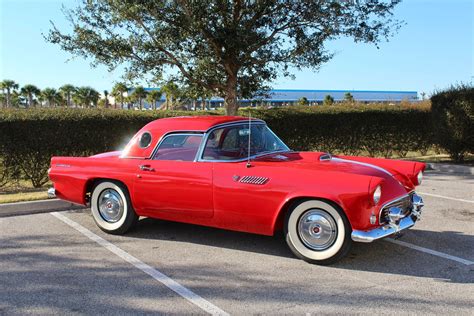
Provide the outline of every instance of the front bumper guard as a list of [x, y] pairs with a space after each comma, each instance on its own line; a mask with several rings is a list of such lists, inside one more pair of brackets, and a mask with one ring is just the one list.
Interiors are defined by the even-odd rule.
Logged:
[[423, 199], [416, 194], [413, 194], [411, 198], [411, 209], [409, 214], [403, 215], [403, 210], [398, 207], [390, 207], [388, 215], [389, 219], [389, 223], [383, 226], [373, 229], [365, 231], [359, 230], [354, 230], [351, 236], [353, 241], [358, 242], [363, 242], [367, 243], [379, 239], [387, 237], [391, 235], [397, 234], [415, 225], [415, 222], [420, 219], [422, 207], [424, 206]]

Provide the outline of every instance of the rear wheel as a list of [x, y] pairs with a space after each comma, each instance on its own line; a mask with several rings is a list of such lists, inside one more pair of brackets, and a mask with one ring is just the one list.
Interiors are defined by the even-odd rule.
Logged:
[[138, 217], [132, 207], [128, 191], [124, 185], [118, 182], [112, 181], [102, 181], [96, 185], [92, 193], [91, 200], [91, 209], [94, 220], [99, 228], [104, 231], [111, 234], [123, 234], [129, 230], [137, 221]]
[[326, 202], [319, 200], [306, 200], [296, 204], [287, 212], [284, 230], [287, 243], [289, 247], [296, 256], [308, 262], [323, 265], [328, 265], [337, 261], [343, 257], [349, 252], [351, 245], [351, 228], [345, 215], [341, 209]]

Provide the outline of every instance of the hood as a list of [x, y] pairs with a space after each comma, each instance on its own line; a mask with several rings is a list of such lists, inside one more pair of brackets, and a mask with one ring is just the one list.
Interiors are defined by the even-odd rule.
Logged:
[[[279, 166], [283, 167], [303, 169], [307, 170], [309, 174], [317, 172], [324, 172], [333, 173], [335, 177], [341, 177], [345, 174], [354, 174], [372, 177], [368, 189], [368, 193], [375, 189], [375, 187], [380, 184], [385, 195], [384, 200], [393, 199], [413, 190], [414, 186], [410, 178], [406, 176], [403, 172], [397, 172], [398, 161], [384, 159], [378, 159], [389, 163], [394, 162], [394, 167], [389, 169], [381, 166], [378, 163], [362, 161], [366, 157], [333, 156], [320, 152], [286, 152], [273, 154], [261, 157], [255, 160], [256, 162], [269, 163], [273, 166], [277, 167]], [[413, 170], [413, 162], [402, 162], [411, 165], [407, 166]]]

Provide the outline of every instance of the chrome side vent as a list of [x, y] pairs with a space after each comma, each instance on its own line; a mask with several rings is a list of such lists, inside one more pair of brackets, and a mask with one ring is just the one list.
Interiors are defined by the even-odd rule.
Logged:
[[268, 182], [269, 178], [264, 177], [252, 176], [244, 176], [238, 181], [241, 183], [249, 184], [262, 185]]
[[326, 154], [321, 155], [319, 159], [321, 161], [328, 161], [332, 159], [332, 155], [328, 153], [324, 153]]

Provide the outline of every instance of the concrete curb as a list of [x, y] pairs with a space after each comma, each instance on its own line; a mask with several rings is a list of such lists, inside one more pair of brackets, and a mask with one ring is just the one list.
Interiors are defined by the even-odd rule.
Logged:
[[470, 175], [474, 175], [474, 167], [462, 165], [447, 164], [439, 163], [427, 163], [427, 168], [425, 169], [429, 172], [435, 172], [446, 173], [455, 174]]
[[48, 200], [30, 201], [11, 203], [0, 204], [0, 218], [5, 217], [34, 214], [43, 213], [54, 211], [59, 211], [75, 209], [84, 208], [84, 206], [72, 203], [57, 199], [50, 199]]

